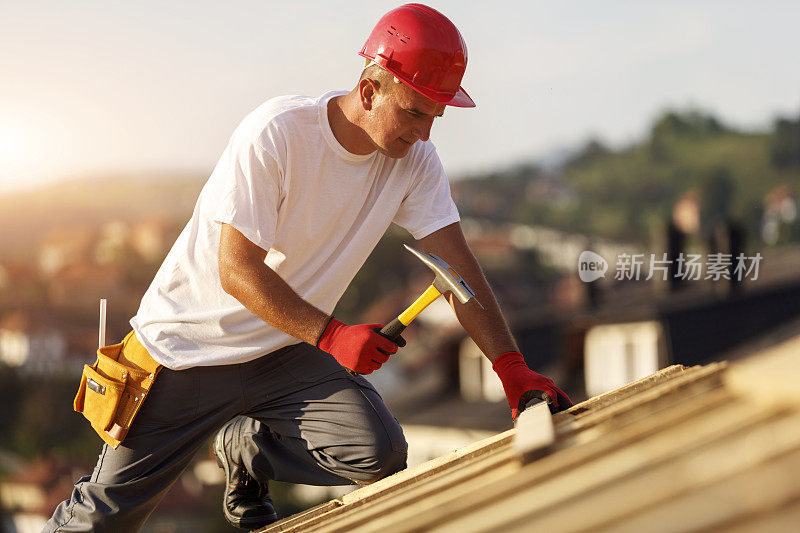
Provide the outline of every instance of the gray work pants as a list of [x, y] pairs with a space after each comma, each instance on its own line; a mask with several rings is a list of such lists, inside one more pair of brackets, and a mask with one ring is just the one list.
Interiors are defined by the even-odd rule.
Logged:
[[259, 481], [273, 480], [316, 485], [341, 485], [372, 482], [405, 468], [407, 446], [401, 429], [373, 387], [362, 376], [352, 376], [329, 355], [305, 342], [279, 350], [248, 363], [187, 369], [180, 371], [162, 369], [124, 441], [117, 449], [104, 445], [93, 473], [78, 480], [69, 499], [59, 504], [45, 528], [45, 532], [107, 531], [120, 533], [138, 530], [205, 441], [228, 421], [241, 415], [249, 417], [237, 442], [238, 452], [251, 475]]

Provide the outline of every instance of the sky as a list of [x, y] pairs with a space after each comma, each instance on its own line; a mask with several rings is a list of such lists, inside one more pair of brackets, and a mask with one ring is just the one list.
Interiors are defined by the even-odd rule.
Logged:
[[[399, 2], [227, 0], [223, 1], [183, 1], [3, 0], [0, 4], [0, 193], [82, 175], [186, 172], [209, 175], [237, 123], [264, 100], [284, 94], [319, 95], [333, 89], [351, 89], [364, 64], [357, 54], [376, 21]], [[468, 68], [462, 84], [478, 105], [473, 109], [449, 108], [433, 127], [432, 138], [451, 178], [456, 178], [544, 158], [596, 137], [616, 148], [643, 138], [653, 120], [666, 109], [702, 108], [737, 128], [766, 130], [776, 116], [800, 116], [800, 71], [798, 67], [800, 3], [788, 1], [511, 1], [428, 1], [447, 16], [458, 26], [468, 45]]]

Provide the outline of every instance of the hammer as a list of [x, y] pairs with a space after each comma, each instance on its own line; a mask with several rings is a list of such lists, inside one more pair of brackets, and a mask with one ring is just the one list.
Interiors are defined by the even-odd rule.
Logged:
[[435, 254], [422, 253], [407, 245], [403, 246], [418, 258], [435, 273], [434, 281], [421, 296], [396, 318], [380, 330], [381, 334], [391, 340], [397, 339], [401, 333], [417, 316], [424, 309], [444, 292], [451, 291], [463, 305], [473, 298], [483, 310], [482, 305], [478, 302], [473, 291], [455, 270]]

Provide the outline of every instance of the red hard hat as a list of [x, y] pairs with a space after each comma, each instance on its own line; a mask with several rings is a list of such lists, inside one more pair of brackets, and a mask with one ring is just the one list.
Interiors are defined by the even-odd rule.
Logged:
[[375, 26], [359, 54], [375, 62], [389, 72], [406, 85], [435, 102], [458, 107], [474, 107], [475, 103], [460, 85], [467, 64], [467, 51], [465, 42], [455, 25], [441, 13], [425, 5], [413, 3], [404, 5], [385, 14]]

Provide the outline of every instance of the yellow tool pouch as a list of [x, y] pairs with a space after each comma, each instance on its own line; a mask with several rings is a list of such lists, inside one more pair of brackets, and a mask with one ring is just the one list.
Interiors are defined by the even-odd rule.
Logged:
[[107, 443], [115, 448], [123, 441], [132, 423], [162, 366], [156, 362], [139, 342], [132, 330], [121, 343], [102, 347], [97, 352], [97, 361], [92, 365], [84, 365], [81, 381], [73, 403], [74, 410], [84, 415], [101, 438]]

